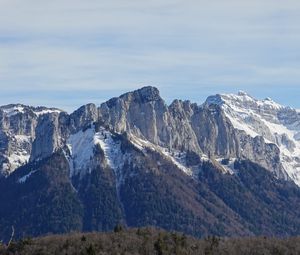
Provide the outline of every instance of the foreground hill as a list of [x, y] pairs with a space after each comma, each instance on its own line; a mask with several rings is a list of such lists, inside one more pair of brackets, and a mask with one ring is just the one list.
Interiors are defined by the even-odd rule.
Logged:
[[174, 232], [172, 233], [150, 228], [123, 230], [120, 228], [116, 228], [114, 233], [90, 233], [48, 236], [35, 239], [25, 239], [15, 243], [11, 243], [9, 247], [4, 246], [0, 247], [0, 254], [4, 255], [8, 254], [12, 255], [16, 254], [29, 255], [54, 255], [52, 254], [63, 255], [69, 254], [76, 255], [106, 255], [122, 254], [127, 255], [156, 255], [170, 254], [183, 255], [214, 254], [218, 255], [227, 254], [233, 255], [237, 254], [250, 255], [254, 254], [258, 255], [275, 254], [287, 254], [291, 255], [300, 253], [300, 238], [278, 239], [264, 237], [236, 239], [226, 239], [214, 237], [209, 237], [202, 240], [197, 239]]

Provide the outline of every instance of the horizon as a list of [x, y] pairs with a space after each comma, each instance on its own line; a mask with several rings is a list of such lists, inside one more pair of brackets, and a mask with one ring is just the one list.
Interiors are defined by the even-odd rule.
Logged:
[[88, 4], [79, 0], [55, 0], [50, 2], [3, 0], [0, 3], [0, 105], [18, 102], [29, 105], [38, 105], [53, 106], [70, 111], [87, 102], [100, 103], [112, 97], [138, 88], [145, 84], [158, 87], [168, 103], [177, 98], [190, 100], [197, 103], [203, 102], [208, 96], [220, 93], [235, 93], [241, 89], [257, 98], [269, 97], [280, 104], [299, 109], [300, 103], [297, 98], [300, 94], [300, 30], [299, 1], [291, 0], [275, 3], [271, 0], [261, 1], [214, 0], [210, 2], [193, 0], [189, 2], [167, 0], [163, 2], [156, 0], [150, 2], [134, 0], [127, 4], [119, 0], [113, 0], [107, 3], [91, 0]]
[[146, 87], [152, 87], [158, 89], [161, 97], [165, 102], [168, 106], [169, 105], [175, 100], [190, 101], [191, 103], [195, 103], [199, 105], [201, 105], [205, 102], [208, 97], [217, 95], [228, 94], [226, 95], [231, 94], [236, 95], [241, 92], [245, 93], [256, 100], [262, 101], [266, 99], [270, 99], [275, 102], [281, 105], [286, 107], [290, 107], [298, 111], [300, 110], [299, 108], [291, 107], [290, 105], [286, 105], [274, 100], [274, 98], [266, 96], [267, 97], [256, 97], [252, 94], [248, 92], [243, 90], [239, 90], [233, 93], [227, 92], [229, 93], [217, 93], [208, 95], [204, 97], [202, 101], [192, 100], [188, 98], [171, 98], [167, 96], [167, 93], [162, 93], [160, 88], [156, 86], [141, 86], [141, 87], [122, 92], [120, 90], [119, 94], [113, 95], [109, 94], [113, 92], [109, 91], [110, 92], [106, 95], [111, 95], [110, 97], [104, 98], [98, 102], [94, 101], [88, 101], [73, 107], [74, 108], [64, 108], [53, 105], [43, 104], [45, 105], [39, 104], [30, 104], [19, 102], [10, 102], [6, 104], [0, 104], [0, 107], [6, 106], [11, 104], [14, 105], [18, 105], [18, 104], [31, 107], [40, 107], [55, 108], [66, 112], [70, 114], [78, 109], [82, 106], [91, 103], [96, 105], [97, 107], [109, 100], [113, 98], [119, 97], [123, 95], [124, 94], [132, 92], [136, 90], [139, 90]]

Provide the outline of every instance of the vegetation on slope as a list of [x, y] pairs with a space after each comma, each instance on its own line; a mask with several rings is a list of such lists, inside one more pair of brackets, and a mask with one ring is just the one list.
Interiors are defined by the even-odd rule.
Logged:
[[280, 239], [267, 238], [263, 237], [234, 239], [227, 239], [215, 237], [210, 237], [201, 240], [181, 234], [173, 232], [167, 232], [152, 228], [142, 228], [125, 230], [121, 227], [116, 227], [114, 232], [108, 233], [79, 233], [64, 235], [56, 235], [43, 237], [35, 239], [24, 239], [17, 242], [12, 242], [8, 247], [4, 245], [0, 245], [0, 254], [7, 255], [15, 255], [19, 254], [26, 255], [45, 255], [60, 254], [85, 255], [107, 254], [111, 255], [118, 254], [130, 255], [139, 254], [159, 255], [176, 254], [186, 255], [191, 254], [195, 255], [199, 254], [221, 254], [229, 254], [233, 255], [238, 254], [296, 254], [300, 254], [300, 238]]

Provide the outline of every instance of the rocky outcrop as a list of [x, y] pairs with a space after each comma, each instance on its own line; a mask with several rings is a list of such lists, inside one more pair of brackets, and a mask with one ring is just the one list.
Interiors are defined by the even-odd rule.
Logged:
[[30, 159], [31, 161], [38, 160], [51, 156], [56, 150], [63, 146], [63, 140], [62, 132], [63, 128], [61, 126], [60, 117], [60, 113], [50, 113], [52, 114], [47, 114], [40, 119], [36, 128], [36, 137], [33, 143], [31, 156]]
[[82, 129], [83, 128], [98, 120], [98, 112], [97, 108], [95, 104], [88, 104], [81, 107], [77, 110], [72, 113], [69, 117], [69, 123], [68, 127], [71, 133], [75, 133]]
[[64, 147], [67, 139], [71, 134], [76, 132], [89, 125], [93, 122], [97, 121], [98, 117], [97, 107], [93, 104], [89, 104], [81, 107], [70, 115], [56, 108], [36, 107], [31, 107], [19, 104], [0, 107], [0, 157], [1, 175], [5, 176], [9, 174], [17, 168], [25, 164], [29, 161], [39, 160], [47, 157], [59, 149]]
[[176, 100], [168, 107], [161, 97], [157, 89], [152, 87], [146, 87], [139, 90], [125, 94], [118, 98], [115, 98], [101, 105], [99, 109], [99, 115], [101, 120], [115, 131], [120, 133], [125, 132], [141, 137], [155, 144], [169, 148], [193, 151], [212, 155], [227, 156], [235, 156], [238, 149], [237, 141], [232, 126], [219, 107], [211, 106], [204, 107], [198, 106], [187, 101]]
[[258, 164], [263, 167], [275, 173], [276, 176], [283, 179], [289, 179], [281, 164], [280, 159], [280, 149], [274, 144], [270, 143], [266, 143], [262, 136], [257, 136], [253, 138], [247, 134], [246, 136], [244, 132], [240, 132], [239, 137], [240, 142], [240, 146], [242, 149], [240, 152], [239, 158], [247, 159]]
[[169, 122], [168, 107], [159, 95], [159, 91], [155, 88], [151, 87], [145, 87], [143, 89], [124, 94], [118, 98], [114, 98], [101, 105], [99, 108], [99, 118], [116, 132], [121, 133], [125, 131], [135, 135], [140, 136], [156, 144], [167, 144], [170, 139], [170, 127], [168, 126]]
[[27, 163], [32, 152], [32, 146], [36, 136], [36, 129], [39, 122], [45, 114], [49, 114], [61, 112], [60, 110], [54, 108], [34, 107], [18, 104], [12, 104], [0, 107], [0, 175], [6, 176], [19, 167]]
[[32, 147], [32, 142], [35, 136], [35, 130], [37, 123], [38, 118], [30, 107], [25, 106], [18, 104], [20, 105], [9, 105], [0, 107], [0, 152], [0, 170], [1, 174], [5, 176], [20, 166], [25, 164], [28, 162]]

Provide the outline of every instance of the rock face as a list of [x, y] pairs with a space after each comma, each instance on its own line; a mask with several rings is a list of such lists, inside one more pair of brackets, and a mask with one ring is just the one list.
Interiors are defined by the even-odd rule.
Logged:
[[44, 115], [53, 114], [60, 112], [60, 110], [54, 108], [36, 107], [32, 107], [18, 104], [16, 105], [9, 105], [0, 107], [0, 174], [6, 176], [19, 167], [27, 163], [32, 152], [32, 145], [36, 135], [36, 131], [39, 120], [42, 120]]
[[38, 160], [51, 156], [56, 150], [62, 146], [62, 139], [60, 117], [60, 113], [56, 113], [52, 114], [48, 114], [41, 118], [36, 128], [36, 136], [32, 146], [31, 161]]
[[253, 138], [248, 135], [246, 135], [242, 132], [239, 136], [240, 141], [240, 145], [242, 149], [240, 153], [240, 158], [248, 159], [258, 164], [274, 173], [278, 177], [283, 179], [288, 180], [289, 178], [287, 174], [280, 161], [280, 151], [278, 147], [274, 144], [270, 143], [266, 143], [263, 137], [257, 136]]
[[92, 104], [88, 104], [81, 107], [70, 115], [69, 120], [69, 129], [71, 133], [74, 133], [79, 131], [84, 127], [85, 127], [98, 120], [98, 111], [96, 105]]
[[177, 99], [168, 107], [161, 97], [157, 89], [152, 87], [146, 87], [140, 90], [125, 94], [118, 98], [115, 98], [101, 105], [99, 109], [99, 115], [102, 121], [106, 124], [113, 130], [119, 133], [126, 132], [145, 139], [155, 144], [172, 149], [195, 151], [195, 152], [221, 156], [236, 156], [238, 146], [235, 133], [233, 128], [219, 106], [198, 106], [187, 101], [183, 102]]
[[156, 88], [148, 87], [144, 87], [146, 88], [122, 95], [118, 98], [114, 98], [101, 105], [99, 109], [99, 115], [105, 124], [107, 124], [116, 132], [120, 133], [125, 131], [143, 137], [153, 143], [158, 144], [167, 144], [170, 140], [170, 132], [166, 124], [169, 123], [168, 108], [164, 101], [160, 98], [158, 90]]

